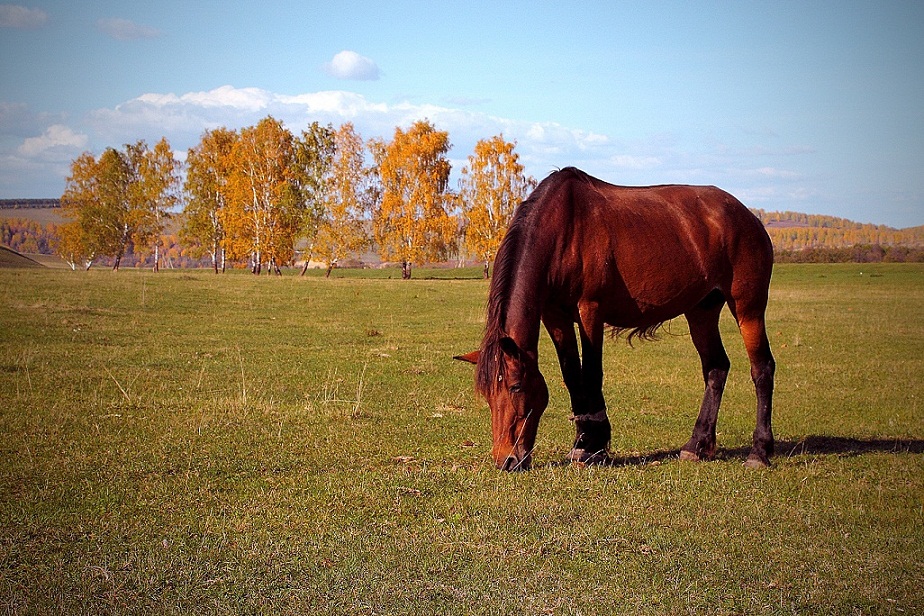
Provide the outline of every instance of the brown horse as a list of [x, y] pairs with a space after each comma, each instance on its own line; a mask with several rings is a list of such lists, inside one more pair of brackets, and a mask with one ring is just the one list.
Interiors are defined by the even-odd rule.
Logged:
[[[569, 167], [547, 177], [516, 211], [497, 254], [488, 302], [485, 332], [480, 350], [456, 358], [476, 363], [476, 389], [492, 410], [493, 458], [498, 468], [512, 471], [529, 469], [540, 417], [548, 403], [548, 389], [538, 367], [538, 343], [541, 320], [554, 343], [571, 402], [576, 438], [568, 459], [591, 462], [606, 461], [611, 429], [602, 392], [602, 348], [606, 324], [633, 337], [651, 338], [661, 324], [682, 314], [687, 319], [692, 340], [701, 358], [705, 392], [692, 436], [680, 451], [682, 460], [712, 459], [716, 452], [716, 420], [730, 364], [719, 333], [719, 316], [726, 302], [737, 323], [748, 354], [757, 397], [757, 418], [752, 448], [745, 464], [750, 467], [768, 466], [774, 443], [770, 420], [775, 365], [764, 325], [773, 261], [772, 244], [760, 221], [733, 196], [714, 187], [681, 186], [623, 187], [612, 185]], [[579, 354], [575, 323], [582, 343]]]

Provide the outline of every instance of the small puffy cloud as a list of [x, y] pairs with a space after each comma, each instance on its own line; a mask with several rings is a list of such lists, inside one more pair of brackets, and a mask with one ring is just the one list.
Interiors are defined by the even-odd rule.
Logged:
[[20, 5], [4, 4], [0, 4], [0, 27], [17, 28], [37, 28], [42, 26], [48, 21], [48, 15], [45, 11], [35, 8], [28, 8]]
[[354, 80], [378, 80], [380, 75], [379, 69], [375, 62], [371, 59], [349, 50], [345, 50], [336, 54], [331, 61], [324, 65], [324, 69], [326, 73], [339, 79]]
[[97, 21], [97, 26], [100, 31], [117, 40], [127, 41], [129, 40], [152, 39], [160, 37], [163, 33], [155, 28], [143, 25], [137, 24], [133, 21], [121, 18], [105, 18]]
[[67, 126], [58, 124], [48, 127], [42, 135], [25, 139], [18, 149], [20, 155], [27, 158], [38, 158], [46, 160], [65, 160], [70, 158], [74, 152], [85, 148], [88, 142], [87, 135], [75, 132]]

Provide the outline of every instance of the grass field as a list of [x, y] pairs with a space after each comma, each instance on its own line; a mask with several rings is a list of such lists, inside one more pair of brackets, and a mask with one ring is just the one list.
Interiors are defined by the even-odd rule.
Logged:
[[574, 436], [551, 347], [543, 336], [540, 359], [553, 396], [540, 429], [532, 472], [509, 475], [493, 470], [487, 409], [473, 394], [471, 368], [449, 358], [478, 346], [487, 286], [472, 269], [458, 280], [459, 270], [415, 271], [416, 281], [363, 278], [361, 272], [334, 272], [343, 278], [215, 276], [207, 272], [0, 270], [0, 611], [13, 614], [202, 613], [385, 614], [908, 614], [924, 612], [924, 265], [777, 266], [768, 319], [778, 366], [774, 426], [779, 445], [772, 469], [753, 472], [742, 467], [754, 422], [754, 395], [742, 346], [727, 312], [722, 327], [733, 366], [719, 423], [720, 458], [710, 463], [680, 463], [676, 449], [688, 439], [701, 395], [700, 368], [682, 318], [656, 343], [609, 342], [605, 353], [606, 391], [613, 425], [615, 466], [579, 468], [561, 464]]

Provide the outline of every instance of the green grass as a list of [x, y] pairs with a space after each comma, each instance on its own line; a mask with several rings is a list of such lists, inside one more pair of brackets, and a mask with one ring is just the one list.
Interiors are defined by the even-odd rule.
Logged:
[[659, 343], [607, 344], [605, 373], [618, 467], [578, 468], [560, 464], [573, 439], [564, 390], [546, 337], [539, 352], [553, 397], [540, 429], [534, 471], [508, 476], [492, 469], [488, 409], [473, 394], [471, 367], [449, 359], [479, 344], [486, 286], [475, 270], [415, 270], [416, 281], [387, 280], [388, 272], [337, 271], [334, 278], [218, 276], [203, 272], [0, 270], [0, 606], [6, 613], [581, 614], [911, 614], [924, 609], [924, 266], [910, 265], [777, 266], [768, 317], [778, 367], [774, 427], [780, 445], [772, 469], [755, 472], [742, 468], [753, 425], [754, 395], [735, 324], [725, 315], [722, 328], [733, 364], [719, 425], [720, 456], [709, 464], [679, 463], [675, 451], [689, 436], [701, 393], [699, 364], [681, 319]]

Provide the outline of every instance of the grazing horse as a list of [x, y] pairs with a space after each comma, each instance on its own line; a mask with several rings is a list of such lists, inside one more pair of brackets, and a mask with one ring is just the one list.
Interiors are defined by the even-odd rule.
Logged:
[[662, 323], [683, 314], [688, 322], [691, 339], [701, 359], [705, 391], [691, 439], [681, 448], [681, 460], [711, 460], [716, 454], [716, 420], [730, 364], [719, 333], [719, 314], [726, 303], [736, 320], [749, 358], [757, 400], [757, 419], [746, 467], [768, 467], [774, 444], [771, 413], [775, 365], [764, 324], [773, 262], [772, 244], [760, 221], [734, 197], [718, 188], [678, 185], [627, 187], [611, 185], [574, 168], [565, 168], [548, 176], [517, 209], [498, 252], [488, 300], [485, 333], [479, 350], [457, 358], [476, 364], [476, 389], [491, 408], [493, 441], [492, 456], [498, 468], [509, 471], [529, 469], [541, 414], [548, 404], [548, 389], [537, 364], [541, 320], [553, 341], [570, 398], [576, 436], [569, 460], [593, 463], [606, 460], [611, 431], [602, 390], [602, 348], [606, 325], [632, 337], [651, 338]]

